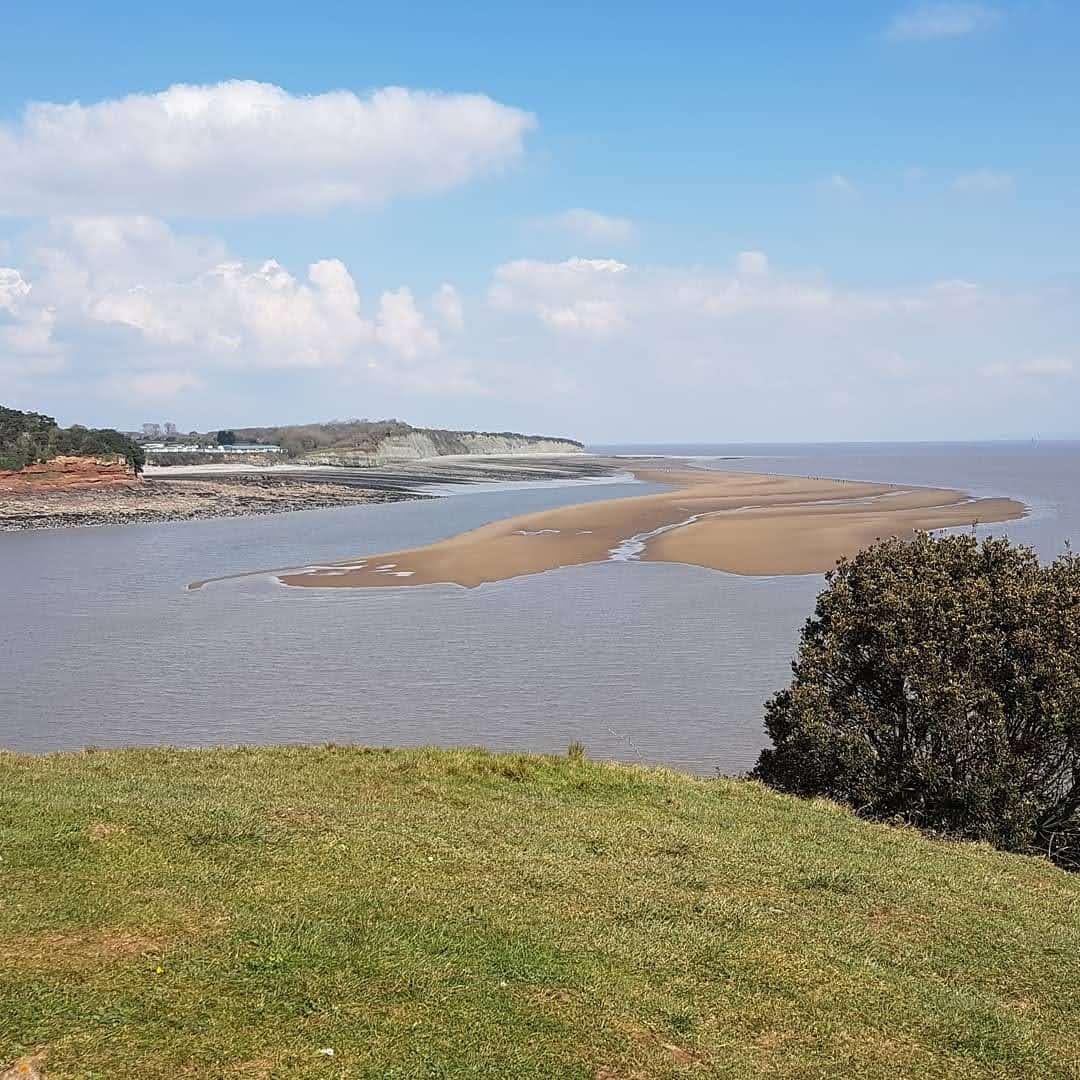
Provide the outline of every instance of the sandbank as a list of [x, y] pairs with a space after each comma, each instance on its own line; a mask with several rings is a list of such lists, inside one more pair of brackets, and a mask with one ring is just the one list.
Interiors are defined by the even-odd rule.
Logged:
[[673, 485], [670, 491], [562, 507], [501, 520], [424, 547], [359, 556], [336, 564], [322, 564], [279, 575], [285, 585], [304, 587], [406, 587], [444, 583], [470, 587], [564, 567], [604, 561], [661, 561], [689, 564], [745, 575], [819, 574], [878, 538], [911, 536], [918, 531], [1019, 519], [1026, 512], [1022, 503], [1006, 498], [973, 498], [958, 490], [688, 468], [641, 467], [632, 470], [639, 479]]

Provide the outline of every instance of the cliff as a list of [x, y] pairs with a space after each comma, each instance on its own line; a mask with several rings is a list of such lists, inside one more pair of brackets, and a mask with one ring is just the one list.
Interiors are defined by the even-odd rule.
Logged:
[[572, 440], [534, 436], [472, 432], [453, 432], [419, 429], [403, 433], [387, 434], [369, 447], [360, 448], [332, 447], [311, 451], [300, 456], [299, 460], [312, 464], [328, 464], [355, 467], [446, 456], [544, 454], [582, 453], [583, 445]]
[[137, 479], [133, 470], [121, 455], [106, 457], [59, 456], [45, 463], [29, 465], [18, 471], [0, 470], [0, 495], [31, 494], [49, 491], [58, 491], [134, 484]]

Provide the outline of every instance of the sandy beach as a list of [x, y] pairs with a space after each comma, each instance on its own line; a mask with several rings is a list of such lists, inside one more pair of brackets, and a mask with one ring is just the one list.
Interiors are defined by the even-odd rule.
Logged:
[[973, 499], [962, 491], [838, 480], [651, 466], [632, 468], [639, 480], [671, 484], [671, 491], [558, 508], [499, 521], [425, 547], [373, 554], [366, 553], [334, 565], [321, 565], [279, 575], [285, 585], [305, 587], [397, 587], [444, 583], [470, 587], [563, 567], [610, 560], [679, 562], [745, 575], [821, 573], [878, 538], [913, 535], [917, 531], [1018, 519], [1026, 512], [1022, 503], [1002, 498]]

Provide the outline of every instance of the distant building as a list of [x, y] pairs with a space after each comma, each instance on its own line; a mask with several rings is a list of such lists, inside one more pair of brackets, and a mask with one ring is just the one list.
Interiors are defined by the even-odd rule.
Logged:
[[162, 433], [161, 425], [157, 423], [142, 423], [142, 432], [145, 437], [160, 437]]
[[149, 443], [143, 443], [143, 450], [150, 454], [203, 454], [207, 455], [228, 454], [278, 454], [286, 452], [284, 448], [276, 445], [252, 444], [219, 445], [209, 446], [203, 444]]
[[171, 422], [166, 422], [164, 425], [164, 432], [166, 436], [175, 436], [177, 433], [177, 428], [175, 423]]

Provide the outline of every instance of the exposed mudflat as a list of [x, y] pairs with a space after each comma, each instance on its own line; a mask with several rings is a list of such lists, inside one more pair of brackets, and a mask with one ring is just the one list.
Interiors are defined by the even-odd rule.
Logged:
[[747, 575], [820, 573], [880, 537], [913, 535], [916, 531], [1011, 520], [1024, 516], [1025, 505], [1009, 499], [973, 499], [959, 490], [787, 476], [654, 466], [633, 468], [639, 479], [673, 485], [667, 492], [558, 508], [499, 521], [422, 548], [380, 553], [362, 553], [342, 564], [314, 566], [280, 576], [286, 585], [313, 587], [373, 587], [453, 584], [468, 587], [585, 563], [650, 560], [690, 564]]

